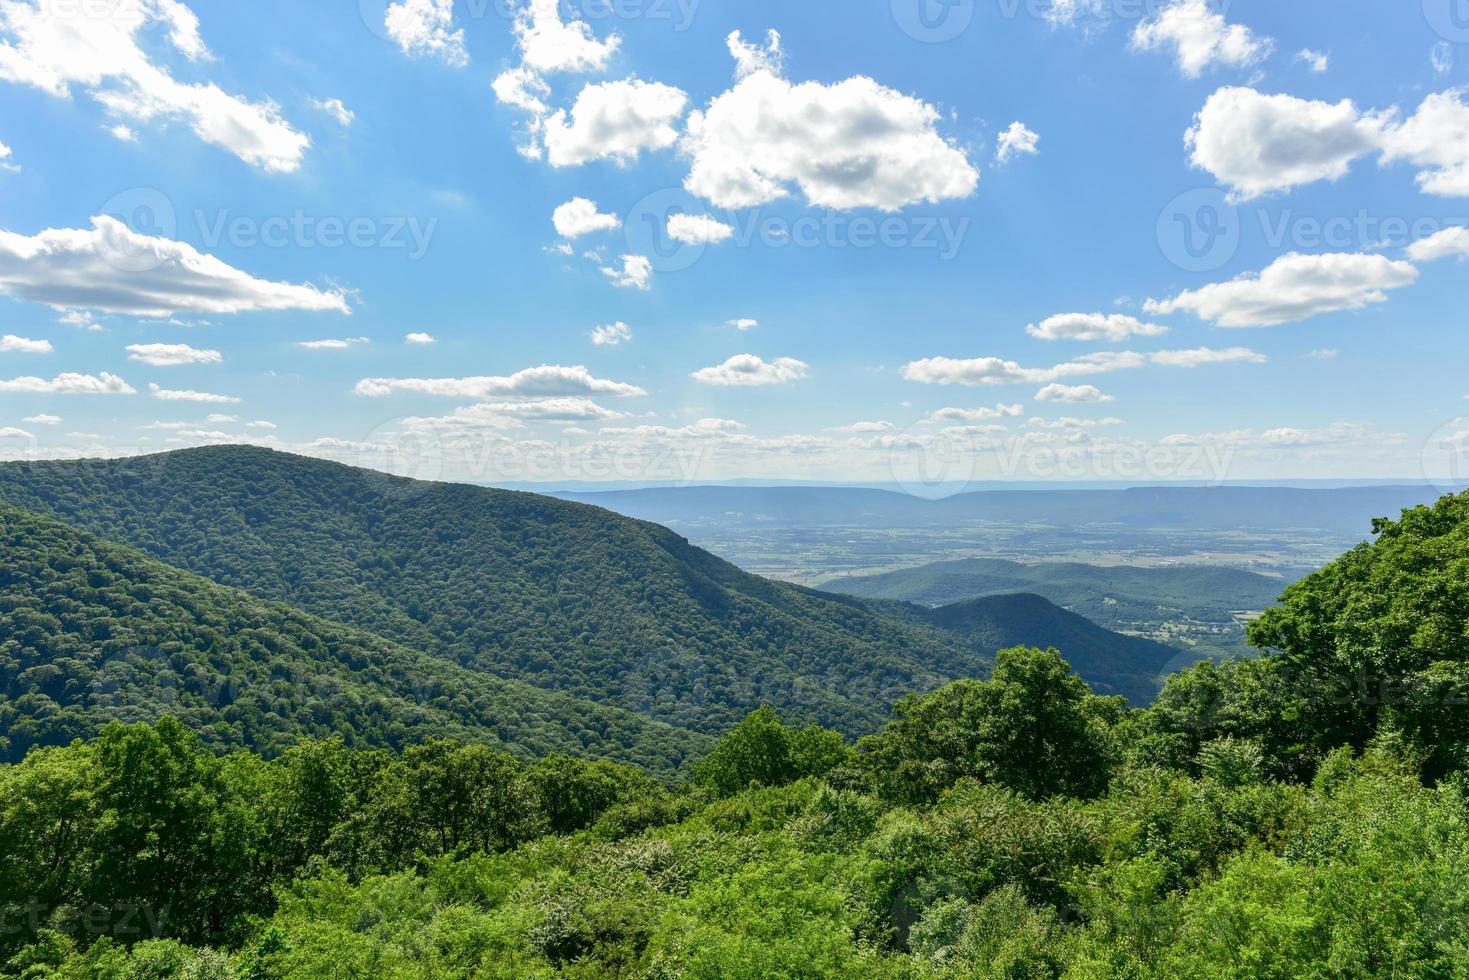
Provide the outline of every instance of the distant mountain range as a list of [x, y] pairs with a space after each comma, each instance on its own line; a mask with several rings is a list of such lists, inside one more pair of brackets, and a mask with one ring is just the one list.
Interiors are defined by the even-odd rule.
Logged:
[[[421, 483], [252, 447], [213, 447], [124, 460], [0, 464], [0, 500], [82, 530], [256, 599], [286, 604], [318, 620], [347, 625], [482, 678], [511, 681], [699, 733], [718, 733], [761, 704], [773, 704], [795, 720], [817, 721], [853, 735], [877, 728], [895, 699], [959, 678], [986, 675], [996, 649], [1018, 643], [1060, 646], [1097, 690], [1150, 700], [1159, 673], [1178, 651], [1099, 629], [1043, 600], [982, 603], [952, 621], [915, 607], [879, 605], [761, 579], [702, 551], [667, 529], [568, 501], [462, 485]], [[579, 721], [549, 707], [545, 717], [567, 726], [575, 740]]]
[[856, 596], [942, 606], [973, 599], [1023, 591], [1035, 593], [1110, 630], [1141, 632], [1156, 638], [1185, 630], [1208, 639], [1203, 645], [1209, 653], [1239, 653], [1243, 648], [1242, 616], [1271, 606], [1290, 581], [1225, 567], [1179, 566], [1158, 567], [1100, 566], [1072, 563], [1024, 563], [995, 559], [974, 558], [940, 562], [879, 574], [843, 577], [827, 582], [823, 588]]
[[589, 493], [563, 492], [558, 497], [604, 507], [627, 516], [674, 526], [697, 522], [863, 526], [940, 526], [957, 522], [994, 521], [1076, 526], [1110, 524], [1128, 527], [1191, 529], [1315, 529], [1345, 535], [1364, 535], [1372, 516], [1394, 516], [1407, 507], [1432, 503], [1448, 491], [1425, 483], [1321, 489], [1240, 486], [1198, 487], [1165, 486], [1118, 489], [985, 490], [930, 500], [889, 490], [833, 487], [692, 486]]

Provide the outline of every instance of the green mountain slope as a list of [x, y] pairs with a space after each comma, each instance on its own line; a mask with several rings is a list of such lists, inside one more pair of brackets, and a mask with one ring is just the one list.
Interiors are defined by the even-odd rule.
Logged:
[[1153, 568], [1096, 566], [1076, 563], [1029, 563], [977, 558], [942, 562], [870, 576], [842, 577], [822, 586], [844, 594], [938, 606], [984, 596], [1021, 592], [1035, 593], [1110, 630], [1142, 634], [1170, 642], [1185, 639], [1208, 651], [1238, 651], [1244, 646], [1243, 615], [1270, 607], [1289, 582], [1238, 569], [1195, 566]]
[[[141, 549], [172, 565], [450, 659], [461, 665], [629, 709], [681, 726], [706, 731], [721, 731], [764, 702], [849, 733], [873, 730], [897, 696], [988, 672], [994, 647], [978, 649], [964, 638], [878, 615], [863, 604], [754, 577], [692, 545], [671, 531], [590, 507], [534, 495], [447, 484], [418, 483], [336, 464], [247, 447], [216, 447], [121, 461], [94, 460], [0, 466], [0, 497]], [[1104, 688], [1112, 679], [1091, 677]]]
[[958, 635], [975, 648], [998, 650], [1020, 645], [1033, 644], [1062, 650], [1078, 675], [1107, 679], [1091, 686], [1102, 695], [1122, 694], [1138, 705], [1149, 703], [1157, 693], [1164, 674], [1183, 665], [1188, 655], [1178, 649], [1144, 638], [1119, 635], [1040, 596], [1024, 593], [986, 596], [931, 609], [903, 603], [874, 601], [873, 608], [887, 615]]
[[662, 725], [631, 713], [477, 673], [397, 646], [354, 628], [337, 625], [199, 578], [44, 517], [0, 503], [0, 758], [19, 759], [31, 746], [62, 744], [95, 734], [107, 721], [151, 721], [168, 714], [180, 717], [217, 749], [245, 747], [271, 755], [303, 736], [339, 735], [349, 744], [399, 747], [434, 735], [500, 746], [525, 757], [559, 751], [637, 762], [666, 776], [708, 749], [706, 737]]

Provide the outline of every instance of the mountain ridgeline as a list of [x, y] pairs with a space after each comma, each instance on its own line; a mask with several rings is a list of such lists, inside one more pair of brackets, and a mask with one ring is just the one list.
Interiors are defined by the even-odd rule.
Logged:
[[[1034, 603], [1023, 620], [992, 621], [977, 610], [952, 629], [913, 613], [764, 580], [744, 572], [661, 527], [549, 497], [449, 484], [423, 483], [252, 447], [212, 447], [131, 459], [6, 464], [0, 467], [0, 499], [144, 552], [169, 565], [333, 622], [347, 624], [460, 667], [632, 711], [679, 727], [711, 733], [725, 730], [761, 704], [774, 704], [798, 722], [817, 722], [854, 736], [878, 728], [894, 700], [956, 679], [988, 675], [996, 649], [1016, 643], [1060, 646], [1075, 635], [1075, 621], [1049, 603]], [[1086, 658], [1082, 674], [1097, 690], [1147, 701], [1175, 650], [1099, 631], [1093, 638], [1109, 649]]]

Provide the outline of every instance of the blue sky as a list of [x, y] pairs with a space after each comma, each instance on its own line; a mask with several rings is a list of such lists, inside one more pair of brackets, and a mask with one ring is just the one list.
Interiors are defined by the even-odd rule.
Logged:
[[[1082, 0], [861, 0], [796, 4], [707, 0], [587, 0], [571, 5], [395, 0], [231, 4], [169, 0], [3, 0], [0, 12], [0, 368], [0, 455], [46, 457], [249, 441], [430, 477], [512, 481], [786, 478], [843, 480], [1228, 479], [1458, 475], [1469, 390], [1462, 367], [1469, 214], [1469, 13], [1443, 3]], [[512, 105], [514, 80], [539, 106]]]

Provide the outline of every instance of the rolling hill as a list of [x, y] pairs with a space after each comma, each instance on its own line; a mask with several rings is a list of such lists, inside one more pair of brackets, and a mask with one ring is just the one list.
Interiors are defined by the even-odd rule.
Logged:
[[433, 736], [489, 744], [526, 757], [558, 751], [635, 762], [666, 777], [709, 749], [707, 737], [660, 724], [639, 715], [475, 672], [411, 651], [354, 628], [334, 624], [179, 571], [135, 551], [9, 505], [0, 506], [0, 759], [18, 760], [32, 746], [61, 744], [94, 735], [109, 721], [153, 721], [170, 714], [183, 720], [217, 750], [247, 748], [271, 756], [303, 737], [341, 736], [347, 744], [398, 748]]
[[[877, 728], [894, 699], [958, 678], [986, 675], [996, 648], [964, 634], [878, 613], [862, 602], [760, 579], [695, 547], [668, 529], [555, 498], [451, 484], [423, 483], [252, 447], [212, 447], [131, 459], [9, 464], [0, 466], [0, 498], [144, 551], [161, 561], [268, 600], [283, 601], [331, 621], [348, 623], [467, 668], [639, 712], [674, 725], [706, 732], [722, 731], [762, 703], [854, 735]], [[1048, 644], [1044, 622], [1022, 632], [1027, 643]], [[1117, 690], [1119, 678], [1090, 676], [1098, 689]]]

